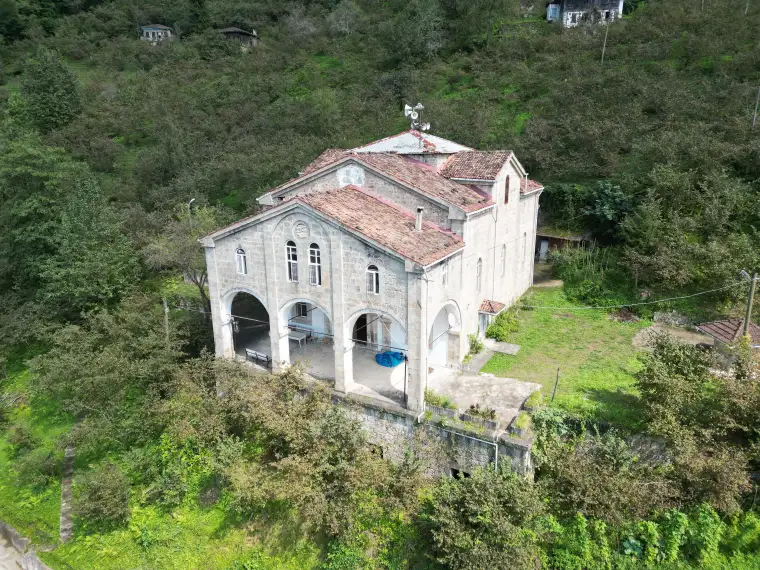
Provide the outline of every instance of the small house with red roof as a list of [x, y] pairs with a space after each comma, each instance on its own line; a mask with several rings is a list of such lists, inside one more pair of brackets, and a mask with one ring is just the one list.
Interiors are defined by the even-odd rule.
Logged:
[[537, 212], [542, 186], [531, 179], [512, 151], [480, 151], [415, 129], [355, 148], [326, 150], [293, 178], [258, 198], [263, 210], [202, 238], [206, 253], [216, 353], [224, 357], [242, 357], [276, 370], [298, 360], [306, 363], [309, 375], [331, 382], [337, 392], [357, 394], [422, 413], [428, 379], [457, 369], [468, 351], [468, 334], [483, 334], [489, 320], [520, 297], [532, 284]]

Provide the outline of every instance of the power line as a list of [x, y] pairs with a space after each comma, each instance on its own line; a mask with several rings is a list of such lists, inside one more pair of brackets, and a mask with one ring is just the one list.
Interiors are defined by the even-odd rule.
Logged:
[[521, 309], [542, 310], [595, 310], [602, 309], [625, 308], [635, 306], [639, 306], [655, 304], [672, 301], [686, 299], [717, 292], [740, 286], [744, 286], [744, 283], [736, 283], [716, 289], [704, 291], [684, 296], [667, 298], [653, 301], [629, 303], [618, 305], [594, 306], [571, 306], [567, 307], [547, 306], [538, 306], [524, 305], [520, 306]]

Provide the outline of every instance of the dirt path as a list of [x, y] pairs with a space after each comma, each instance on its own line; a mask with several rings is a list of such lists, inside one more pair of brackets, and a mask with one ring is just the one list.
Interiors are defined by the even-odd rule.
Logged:
[[702, 343], [710, 345], [714, 345], [714, 339], [711, 337], [702, 333], [659, 323], [638, 332], [632, 340], [633, 346], [642, 349], [647, 349], [648, 340], [653, 333], [661, 332], [666, 333], [678, 340], [685, 343], [694, 345]]

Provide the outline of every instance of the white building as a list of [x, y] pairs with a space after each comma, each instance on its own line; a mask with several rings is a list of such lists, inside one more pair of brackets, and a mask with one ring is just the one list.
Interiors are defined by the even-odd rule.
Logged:
[[[334, 381], [335, 390], [362, 394], [422, 412], [428, 377], [457, 367], [468, 351], [468, 333], [482, 333], [492, 317], [519, 297], [532, 283], [536, 223], [541, 186], [530, 179], [512, 151], [478, 151], [438, 137], [412, 130], [354, 149], [325, 151], [297, 177], [261, 196], [264, 211], [213, 233], [201, 240], [206, 250], [216, 352], [220, 356], [267, 354], [276, 370], [296, 360], [307, 361], [311, 375]], [[401, 353], [407, 360], [393, 368], [378, 366], [374, 355], [388, 351]]]
[[597, 23], [609, 23], [622, 16], [624, 0], [557, 0], [547, 5], [547, 21], [560, 21], [566, 27], [575, 27], [584, 22]]
[[140, 39], [147, 41], [154, 45], [165, 40], [172, 40], [172, 32], [170, 27], [160, 24], [149, 24], [141, 27]]

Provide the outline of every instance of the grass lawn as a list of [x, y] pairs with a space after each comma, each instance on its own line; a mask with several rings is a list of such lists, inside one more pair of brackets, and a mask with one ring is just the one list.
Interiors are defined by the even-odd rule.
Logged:
[[[122, 570], [132, 568], [171, 570], [310, 570], [320, 566], [321, 547], [304, 536], [294, 521], [285, 516], [242, 522], [233, 518], [224, 500], [210, 507], [200, 507], [196, 501], [188, 501], [176, 509], [164, 511], [152, 506], [140, 506], [139, 489], [135, 489], [128, 525], [105, 532], [88, 533], [75, 526], [74, 539], [64, 545], [59, 542], [60, 483], [57, 479], [42, 488], [27, 486], [20, 481], [16, 468], [21, 458], [13, 458], [7, 438], [9, 424], [24, 424], [37, 438], [39, 445], [62, 456], [58, 438], [71, 428], [72, 420], [45, 402], [26, 398], [20, 404], [4, 411], [6, 423], [0, 434], [0, 519], [31, 539], [35, 547], [45, 546], [54, 548], [38, 555], [52, 569], [105, 570]], [[8, 368], [9, 379], [2, 382], [2, 390], [7, 393], [25, 393], [30, 377], [29, 372], [15, 359]], [[76, 466], [79, 473], [88, 468], [85, 464]]]
[[[494, 355], [480, 372], [542, 384], [543, 397], [550, 400], [558, 368], [560, 372], [558, 389], [553, 405], [579, 416], [632, 426], [637, 422], [639, 409], [633, 374], [642, 366], [637, 357], [638, 351], [632, 344], [632, 339], [639, 330], [650, 325], [646, 320], [636, 323], [623, 323], [611, 320], [606, 312], [595, 310], [536, 310], [522, 310], [519, 315], [520, 329], [509, 337], [509, 342], [521, 345], [518, 354], [513, 356], [500, 354]], [[538, 306], [559, 307], [582, 306], [567, 299], [561, 287], [553, 288], [533, 288], [526, 298], [526, 304]]]

